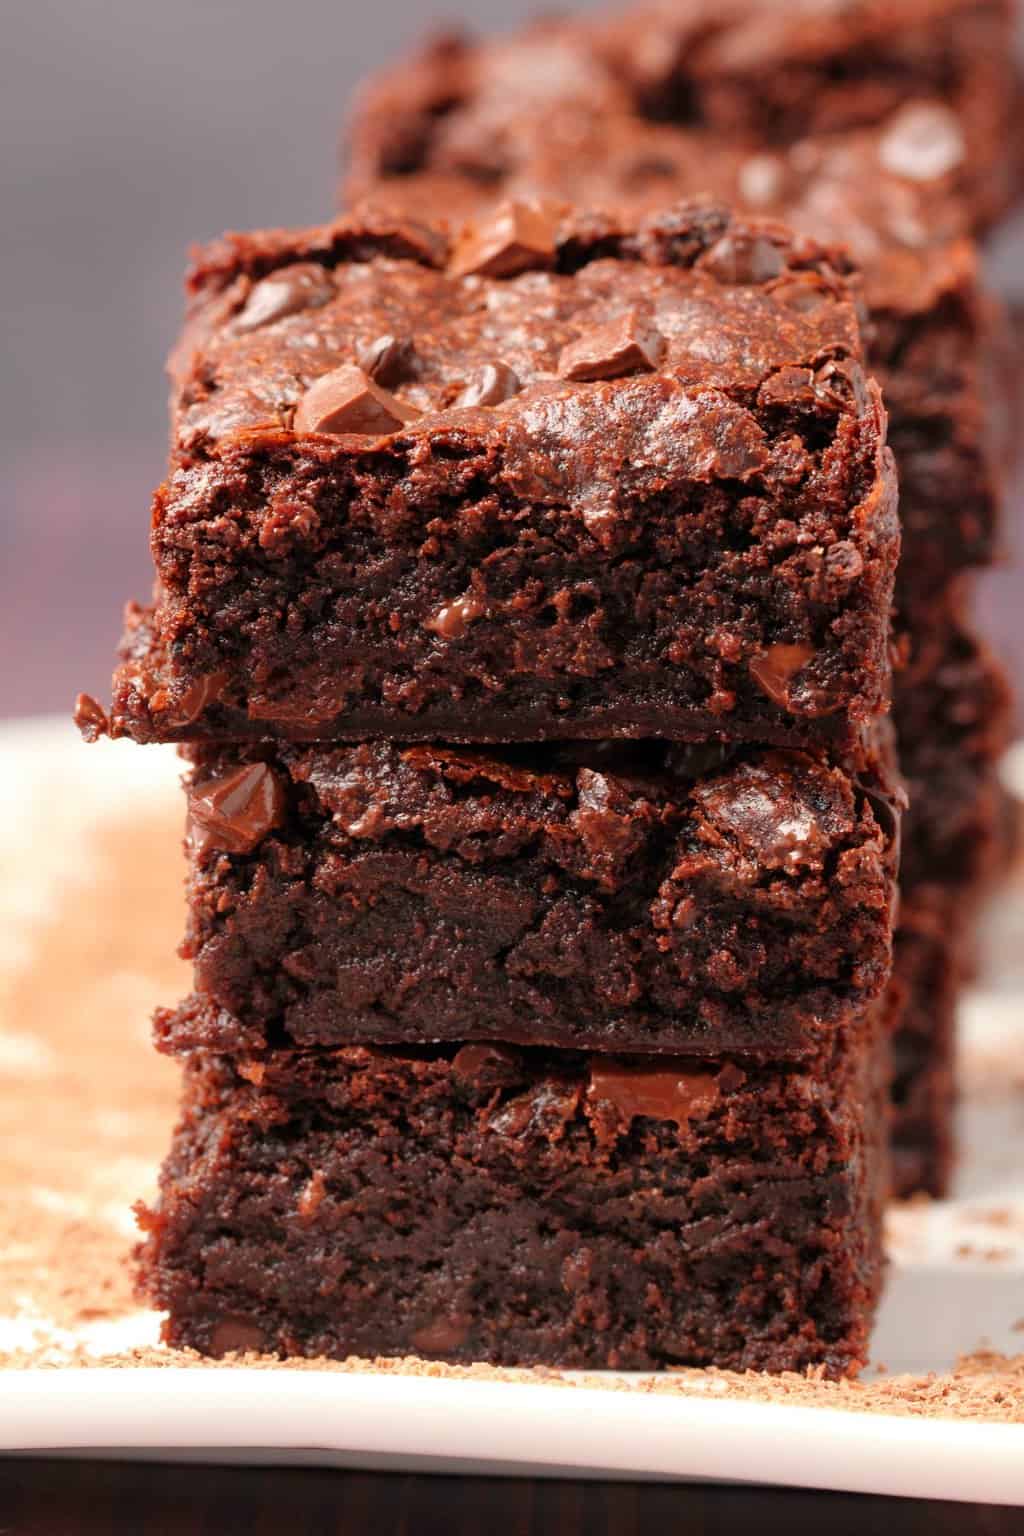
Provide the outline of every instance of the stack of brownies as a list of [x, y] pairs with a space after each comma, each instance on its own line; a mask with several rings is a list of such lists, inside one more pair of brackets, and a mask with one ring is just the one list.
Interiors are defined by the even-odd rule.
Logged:
[[[83, 731], [179, 743], [187, 760], [189, 934], [195, 993], [156, 1020], [158, 1045], [184, 1060], [184, 1110], [140, 1254], [144, 1293], [167, 1312], [166, 1340], [217, 1355], [240, 1350], [626, 1367], [690, 1364], [848, 1372], [862, 1363], [881, 1274], [893, 1029], [899, 1019], [899, 1186], [941, 1184], [948, 1154], [949, 1024], [969, 906], [991, 863], [1002, 681], [965, 624], [956, 576], [991, 556], [1002, 453], [988, 390], [998, 355], [994, 309], [980, 291], [970, 233], [1009, 199], [1011, 95], [1004, 6], [913, 0], [903, 30], [878, 5], [676, 0], [657, 11], [551, 25], [484, 47], [446, 40], [366, 92], [355, 130], [351, 210], [316, 230], [227, 237], [196, 258], [185, 334], [172, 359], [172, 456], [153, 514], [154, 604], [130, 610], [111, 714], [82, 699]], [[890, 724], [893, 586], [901, 529], [882, 395], [886, 391], [903, 485], [904, 570], [899, 587], [897, 720], [913, 793], [895, 982], [892, 968], [901, 805]]]
[[880, 1213], [885, 1191], [886, 985], [890, 971], [899, 797], [888, 762], [889, 620], [899, 529], [880, 393], [863, 368], [856, 307], [835, 256], [786, 230], [687, 205], [632, 223], [511, 205], [449, 239], [437, 228], [356, 213], [307, 233], [229, 238], [198, 258], [188, 326], [174, 360], [173, 465], [154, 508], [155, 607], [132, 613], [110, 721], [85, 702], [86, 727], [189, 744], [189, 935], [196, 994], [157, 1021], [159, 1044], [186, 1059], [185, 1107], [141, 1260], [147, 1294], [169, 1311], [166, 1338], [213, 1353], [249, 1348], [325, 1355], [419, 1353], [454, 1359], [647, 1367], [675, 1362], [846, 1371], [862, 1361], [881, 1272]]
[[709, 195], [849, 247], [860, 267], [870, 368], [882, 385], [899, 472], [903, 551], [897, 582], [895, 718], [911, 806], [905, 823], [895, 981], [894, 1180], [897, 1193], [945, 1192], [952, 1164], [954, 1019], [957, 997], [972, 962], [974, 919], [998, 861], [1001, 820], [996, 764], [1008, 730], [1008, 694], [1001, 671], [970, 626], [968, 577], [999, 553], [999, 511], [1012, 436], [1004, 367], [1013, 344], [1004, 317], [983, 287], [975, 238], [1006, 210], [1019, 188], [1023, 144], [1009, 0], [908, 0], [823, 4], [819, 0], [669, 0], [618, 15], [543, 23], [513, 37], [480, 44], [452, 36], [366, 87], [354, 121], [347, 191], [408, 212], [441, 207], [468, 217], [497, 198], [550, 198], [637, 215], [681, 196]]

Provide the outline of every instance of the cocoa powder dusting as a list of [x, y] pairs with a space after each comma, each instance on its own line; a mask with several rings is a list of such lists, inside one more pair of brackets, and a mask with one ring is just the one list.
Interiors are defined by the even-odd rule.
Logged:
[[[154, 798], [151, 811], [135, 820], [87, 825], [64, 850], [66, 867], [25, 897], [31, 916], [8, 932], [0, 956], [0, 1316], [3, 1338], [31, 1329], [42, 1348], [68, 1329], [103, 1338], [99, 1325], [138, 1311], [128, 1259], [135, 1235], [131, 1203], [152, 1190], [176, 1111], [177, 1072], [155, 1054], [149, 1040], [149, 1016], [156, 1003], [177, 995], [187, 986], [187, 969], [174, 953], [183, 927], [180, 801]], [[9, 891], [24, 888], [23, 852], [5, 841], [0, 853], [0, 874]]]

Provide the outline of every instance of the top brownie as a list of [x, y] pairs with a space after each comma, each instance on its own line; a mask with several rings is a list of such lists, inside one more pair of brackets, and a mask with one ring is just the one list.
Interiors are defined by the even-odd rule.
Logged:
[[151, 540], [159, 581], [154, 609], [132, 611], [110, 719], [88, 699], [78, 711], [83, 729], [146, 740], [268, 737], [476, 741], [627, 736], [852, 746], [889, 697], [888, 623], [898, 536], [893, 475], [878, 388], [864, 373], [855, 303], [832, 255], [779, 226], [734, 218], [718, 207], [686, 205], [632, 224], [513, 202], [468, 225], [453, 243], [437, 229], [358, 212], [312, 232], [231, 237], [201, 255], [191, 279], [192, 313], [174, 361], [172, 474], [156, 496]]
[[524, 120], [561, 104], [707, 132], [741, 148], [779, 149], [811, 136], [886, 124], [892, 132], [891, 161], [926, 177], [938, 170], [955, 178], [973, 228], [984, 227], [1010, 203], [1020, 184], [1020, 89], [1014, 60], [1012, 7], [1007, 0], [805, 0], [665, 0], [620, 12], [539, 22], [513, 35], [479, 44], [461, 35], [442, 36], [394, 69], [380, 73], [362, 91], [352, 127], [353, 178], [364, 187], [386, 176], [440, 165], [493, 182], [504, 177], [518, 151]]

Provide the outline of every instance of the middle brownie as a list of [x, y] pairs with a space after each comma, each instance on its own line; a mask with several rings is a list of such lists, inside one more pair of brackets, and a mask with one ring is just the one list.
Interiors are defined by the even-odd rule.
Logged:
[[194, 748], [189, 794], [190, 920], [184, 955], [194, 960], [198, 997], [159, 1019], [158, 1034], [167, 1049], [254, 1050], [265, 1046], [496, 1040], [597, 1050], [738, 1052], [806, 1059], [827, 1048], [837, 1021], [881, 994], [890, 968], [897, 815], [887, 765], [865, 747], [859, 775], [820, 754], [764, 748], [696, 748], [644, 742], [480, 750], [374, 743], [345, 747]]

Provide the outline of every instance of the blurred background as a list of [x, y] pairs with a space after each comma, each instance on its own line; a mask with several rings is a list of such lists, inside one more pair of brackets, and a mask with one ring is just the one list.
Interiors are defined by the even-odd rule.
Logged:
[[[341, 112], [356, 81], [444, 18], [506, 28], [538, 9], [537, 0], [398, 0], [372, 5], [335, 0], [180, 0], [168, 7], [149, 0], [7, 0], [0, 57], [0, 198], [3, 228], [0, 306], [0, 716], [66, 710], [79, 688], [105, 699], [123, 600], [149, 593], [148, 506], [165, 464], [166, 389], [160, 364], [177, 331], [186, 248], [227, 228], [314, 222], [330, 213]], [[1024, 667], [1024, 574], [1005, 569], [986, 577], [980, 601], [985, 624], [1018, 674]], [[998, 282], [1024, 305], [1024, 223], [992, 255]], [[1024, 476], [1012, 521], [1024, 521]]]

